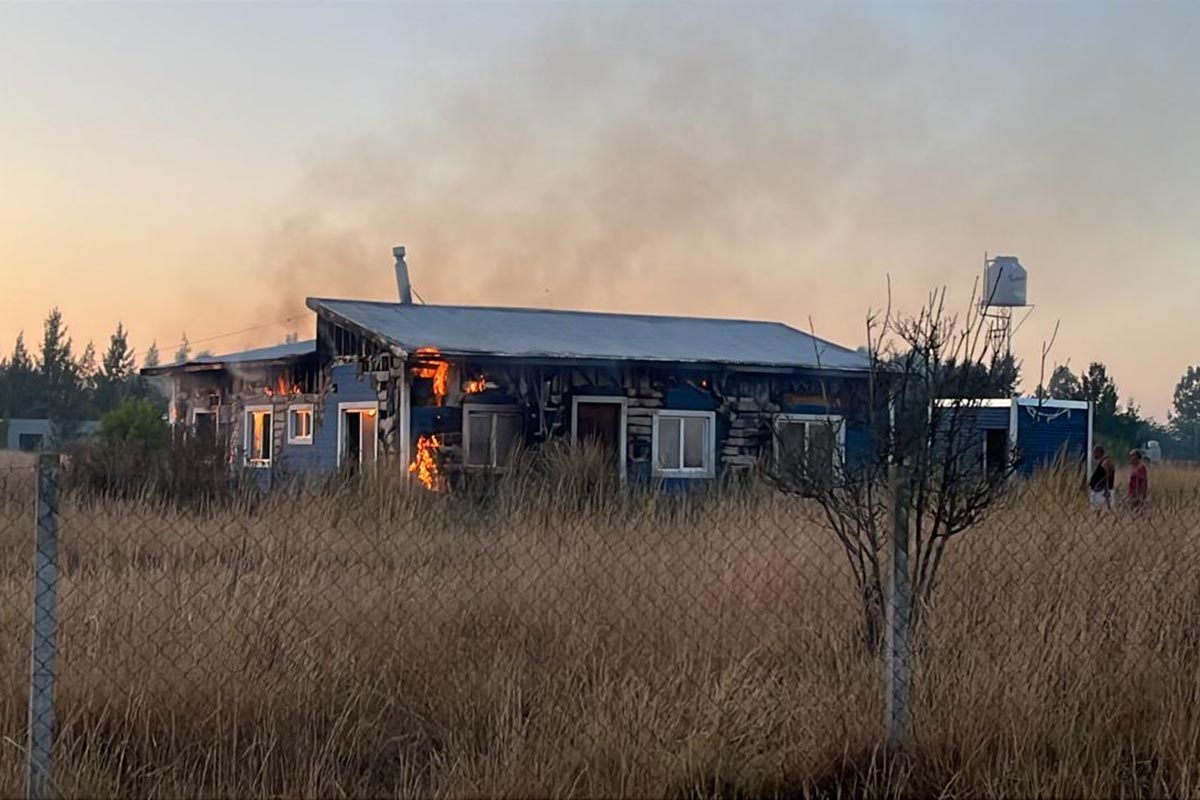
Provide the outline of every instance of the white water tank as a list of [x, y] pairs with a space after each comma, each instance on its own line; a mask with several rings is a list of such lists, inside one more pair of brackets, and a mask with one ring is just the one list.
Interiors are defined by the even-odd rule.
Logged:
[[1023, 307], [1027, 305], [1027, 271], [1019, 262], [1018, 257], [1006, 256], [997, 256], [986, 262], [982, 305], [994, 307]]

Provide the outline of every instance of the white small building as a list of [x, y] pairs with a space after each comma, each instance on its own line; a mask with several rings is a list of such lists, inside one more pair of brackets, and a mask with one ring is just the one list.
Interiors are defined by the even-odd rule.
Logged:
[[6, 449], [33, 452], [51, 451], [62, 447], [76, 440], [92, 436], [97, 432], [99, 425], [97, 421], [92, 420], [73, 423], [68, 431], [57, 429], [54, 422], [48, 419], [34, 419], [13, 418], [4, 421], [3, 426], [5, 433], [3, 444]]

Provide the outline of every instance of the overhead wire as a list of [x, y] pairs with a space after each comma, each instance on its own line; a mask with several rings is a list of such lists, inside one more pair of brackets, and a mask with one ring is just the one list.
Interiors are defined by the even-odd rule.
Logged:
[[225, 333], [209, 336], [199, 339], [181, 339], [173, 345], [179, 347], [186, 343], [189, 347], [194, 345], [206, 343], [238, 335], [273, 327], [306, 318], [308, 315], [302, 314], [289, 317], [279, 320]]

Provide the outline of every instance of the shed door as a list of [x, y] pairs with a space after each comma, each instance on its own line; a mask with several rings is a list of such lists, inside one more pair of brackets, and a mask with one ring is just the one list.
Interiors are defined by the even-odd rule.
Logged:
[[985, 434], [985, 470], [988, 477], [994, 477], [1003, 474], [1008, 465], [1009, 449], [1009, 432], [1005, 429], [986, 429]]

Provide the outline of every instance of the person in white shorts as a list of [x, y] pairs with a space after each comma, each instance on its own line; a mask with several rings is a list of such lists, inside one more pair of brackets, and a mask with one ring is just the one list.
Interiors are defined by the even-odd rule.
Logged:
[[1111, 510], [1113, 506], [1113, 493], [1115, 485], [1115, 465], [1102, 446], [1095, 446], [1093, 453], [1095, 467], [1088, 481], [1089, 497], [1090, 506], [1095, 510]]

